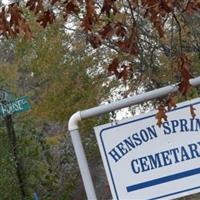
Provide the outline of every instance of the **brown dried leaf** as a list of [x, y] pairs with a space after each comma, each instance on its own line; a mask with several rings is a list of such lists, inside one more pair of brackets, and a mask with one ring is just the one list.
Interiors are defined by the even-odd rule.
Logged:
[[144, 17], [147, 17], [151, 21], [158, 32], [160, 37], [164, 37], [164, 29], [165, 19], [168, 14], [174, 12], [174, 10], [177, 6], [178, 8], [179, 2], [176, 0], [164, 0], [160, 1], [156, 0], [142, 0], [141, 2], [144, 9]]
[[85, 15], [85, 17], [84, 17], [82, 22], [81, 27], [83, 27], [83, 28], [87, 33], [87, 31], [91, 31], [92, 30], [93, 22], [91, 18], [90, 19], [89, 15]]
[[160, 24], [155, 24], [155, 26], [159, 34], [160, 38], [163, 38], [164, 36], [164, 25]]
[[100, 36], [101, 34], [102, 39], [110, 38], [113, 34], [114, 32], [113, 28], [111, 24], [112, 23], [110, 23], [106, 24], [102, 29], [102, 30], [99, 31]]
[[171, 13], [174, 9], [176, 3], [175, 0], [163, 0], [161, 3], [161, 5], [162, 9], [169, 13], [170, 11]]
[[113, 14], [116, 14], [118, 11], [115, 5], [114, 4], [115, 0], [104, 0], [103, 6], [101, 12], [104, 13], [105, 12], [107, 16], [111, 16], [110, 15], [111, 10], [113, 10]]
[[174, 95], [170, 95], [167, 101], [168, 110], [172, 110], [170, 109], [175, 108], [177, 107], [176, 104], [176, 96]]
[[8, 21], [6, 16], [5, 7], [2, 7], [2, 9], [0, 13], [0, 35], [2, 35], [8, 38], [12, 32], [11, 27], [10, 29], [10, 25]]
[[109, 63], [108, 70], [109, 74], [115, 74], [117, 77], [119, 74], [118, 68], [119, 66], [119, 62], [118, 58], [114, 58], [111, 63], [110, 65]]
[[186, 95], [191, 88], [191, 84], [190, 84], [189, 80], [183, 80], [178, 84], [180, 93], [184, 96]]
[[44, 12], [44, 8], [42, 2], [42, 0], [28, 0], [26, 4], [26, 7], [28, 7], [30, 11], [35, 12], [33, 13], [38, 14], [40, 12]]
[[124, 82], [125, 81], [128, 80], [131, 70], [130, 71], [130, 66], [124, 65], [121, 66], [122, 70], [120, 73], [119, 73], [117, 78], [120, 79], [122, 78]]
[[115, 32], [117, 36], [121, 37], [125, 37], [127, 33], [126, 29], [125, 28], [121, 22], [117, 22], [114, 26]]
[[63, 15], [64, 19], [67, 19], [69, 14], [74, 14], [78, 15], [78, 14], [80, 11], [79, 7], [76, 0], [72, 0], [68, 1], [69, 0], [65, 1], [65, 6], [63, 11]]
[[186, 12], [190, 15], [194, 14], [194, 12], [196, 12], [200, 11], [200, 2], [192, 0], [190, 0], [190, 2], [189, 0], [185, 9], [185, 13]]
[[133, 0], [131, 1], [132, 5], [132, 8], [135, 9], [138, 7], [138, 0]]
[[88, 36], [88, 40], [92, 46], [93, 48], [97, 48], [102, 44], [102, 40], [99, 35], [92, 34]]
[[164, 121], [162, 120], [167, 121], [167, 117], [166, 112], [164, 105], [161, 104], [158, 108], [158, 113], [156, 114], [157, 124], [160, 128], [161, 126], [163, 122]]
[[42, 28], [44, 28], [49, 24], [47, 23], [52, 24], [55, 19], [55, 16], [53, 12], [54, 11], [48, 10], [46, 11], [45, 12], [41, 14], [37, 20], [37, 23], [38, 21], [40, 25], [44, 27]]
[[97, 15], [95, 9], [95, 5], [94, 0], [86, 0], [86, 8], [87, 14], [91, 19], [92, 17], [94, 22], [95, 21], [97, 20]]
[[178, 66], [180, 70], [181, 74], [181, 81], [178, 86], [179, 86], [179, 90], [181, 94], [185, 96], [191, 88], [191, 85], [189, 81], [192, 77], [189, 70], [189, 66], [191, 61], [190, 60], [185, 54], [183, 54], [179, 56], [177, 60], [178, 62]]
[[9, 5], [9, 9], [8, 12], [9, 12], [11, 16], [10, 21], [10, 26], [14, 25], [15, 27], [18, 26], [19, 26], [19, 21], [23, 20], [22, 19], [22, 11], [20, 10], [19, 9], [16, 4], [12, 4], [14, 5]]
[[129, 38], [122, 40], [117, 42], [117, 46], [123, 51], [126, 53], [134, 55], [137, 55], [139, 50], [138, 49], [137, 45], [138, 39], [138, 33], [136, 28], [134, 26], [131, 30]]
[[[3, 7], [0, 13], [0, 35], [3, 35], [8, 38], [9, 37], [15, 38], [18, 34], [22, 33], [25, 38], [26, 39], [30, 40], [32, 37], [31, 31], [29, 26], [26, 22], [25, 17], [24, 19], [23, 13], [19, 8], [17, 3], [14, 3], [9, 5], [7, 11], [5, 11], [5, 7], [4, 9]], [[6, 17], [10, 14], [10, 18]]]
[[117, 45], [123, 52], [134, 55], [137, 55], [138, 53], [137, 43], [133, 42], [131, 43], [129, 42], [131, 41], [126, 39], [122, 41], [118, 41], [117, 44]]
[[160, 37], [162, 37], [160, 38], [164, 37], [164, 25], [163, 18], [160, 14], [159, 16], [153, 17], [152, 21], [154, 25], [154, 26], [158, 32]]
[[187, 63], [183, 63], [182, 67], [181, 68], [181, 74], [183, 79], [188, 80], [193, 77], [192, 76], [192, 74], [191, 76], [189, 69], [189, 64]]
[[193, 119], [196, 117], [196, 113], [195, 112], [196, 108], [193, 107], [193, 105], [190, 105], [190, 112]]
[[86, 3], [86, 14], [83, 19], [81, 26], [86, 32], [89, 31], [91, 31], [93, 26], [97, 21], [98, 19], [96, 18], [98, 18], [95, 11], [95, 8], [93, 0], [87, 0]]
[[51, 0], [51, 5], [53, 5], [57, 3], [58, 2], [60, 2], [60, 0]]

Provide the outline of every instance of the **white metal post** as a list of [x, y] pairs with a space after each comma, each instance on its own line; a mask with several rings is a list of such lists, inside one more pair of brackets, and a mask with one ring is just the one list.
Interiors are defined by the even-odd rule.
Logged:
[[88, 163], [86, 158], [82, 143], [81, 142], [80, 134], [79, 133], [79, 129], [70, 131], [71, 136], [73, 145], [74, 147], [78, 162], [81, 174], [85, 189], [87, 196], [88, 199], [91, 200], [96, 200], [97, 198], [95, 192], [94, 185], [92, 181], [91, 175], [89, 169]]
[[77, 159], [83, 182], [87, 196], [88, 200], [96, 200], [97, 198], [95, 192], [94, 185], [92, 181], [91, 175], [88, 164], [83, 146], [81, 142], [81, 139], [79, 131], [78, 123], [81, 119], [80, 114], [80, 112], [75, 112], [71, 117], [68, 123], [68, 129], [70, 132], [71, 137]]

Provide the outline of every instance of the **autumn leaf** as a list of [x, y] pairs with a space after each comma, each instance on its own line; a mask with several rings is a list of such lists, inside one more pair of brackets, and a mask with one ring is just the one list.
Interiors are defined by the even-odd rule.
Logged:
[[68, 0], [64, 2], [65, 6], [63, 10], [63, 15], [64, 19], [67, 19], [69, 14], [74, 14], [78, 15], [78, 14], [80, 10], [78, 5], [76, 1], [77, 0], [72, 0], [68, 1]]
[[137, 53], [137, 49], [135, 45], [134, 44], [130, 44], [129, 40], [125, 40], [123, 41], [119, 41], [116, 43], [117, 45], [123, 52], [133, 54], [131, 55], [136, 55]]
[[118, 58], [114, 58], [111, 63], [110, 65], [109, 63], [108, 70], [108, 71], [111, 75], [114, 74], [117, 76], [119, 75], [118, 66], [119, 68], [119, 62]]
[[10, 27], [9, 23], [6, 17], [5, 7], [2, 7], [2, 9], [0, 13], [0, 35], [2, 35], [8, 38], [10, 36], [11, 36], [12, 31]]
[[114, 26], [115, 32], [117, 36], [121, 37], [125, 37], [127, 33], [126, 29], [125, 28], [121, 22], [117, 22]]
[[127, 81], [130, 76], [131, 78], [133, 74], [133, 70], [131, 66], [129, 65], [124, 65], [124, 63], [121, 67], [122, 70], [119, 72], [117, 77], [118, 79], [122, 79], [123, 81]]
[[191, 88], [191, 85], [189, 81], [187, 80], [182, 80], [178, 85], [180, 93], [184, 96], [186, 95]]
[[98, 18], [95, 11], [95, 8], [93, 0], [86, 0], [86, 15], [85, 15], [81, 24], [81, 28], [82, 26], [83, 28], [87, 33], [87, 31], [91, 31], [93, 26], [98, 20]]
[[195, 12], [200, 11], [200, 2], [192, 0], [188, 1], [187, 5], [184, 11], [190, 15], [191, 15]]
[[164, 0], [162, 1], [161, 2], [161, 8], [164, 10], [168, 13], [173, 11], [176, 4], [176, 1], [174, 0]]
[[154, 26], [158, 32], [160, 37], [162, 37], [160, 38], [164, 37], [164, 25], [163, 16], [159, 15], [154, 16], [152, 17], [151, 15], [151, 20], [154, 25]]
[[92, 29], [93, 22], [91, 18], [90, 19], [89, 15], [86, 15], [83, 20], [81, 24], [81, 28], [82, 26], [84, 30], [87, 31], [91, 31]]
[[168, 110], [172, 110], [170, 109], [175, 108], [177, 107], [176, 104], [176, 96], [174, 95], [170, 95], [167, 101], [167, 104]]
[[160, 22], [156, 22], [155, 24], [154, 22], [154, 25], [157, 30], [161, 39], [162, 38], [164, 37], [164, 24]]
[[[19, 8], [17, 3], [11, 3], [13, 4], [9, 4], [7, 9], [5, 9], [5, 7], [2, 8], [0, 14], [0, 35], [3, 35], [7, 37], [7, 38], [10, 37], [14, 38], [15, 37], [21, 33], [26, 39], [30, 40], [32, 37], [31, 31], [30, 28], [23, 15], [23, 13], [20, 8]], [[9, 18], [6, 16], [10, 16]]]
[[160, 37], [164, 37], [164, 33], [165, 17], [170, 13], [174, 12], [174, 10], [177, 5], [177, 7], [179, 6], [176, 0], [164, 0], [160, 1], [154, 0], [141, 0], [142, 4], [145, 9], [144, 16], [145, 17], [149, 19], [151, 21], [158, 32]]
[[128, 78], [128, 69], [127, 71], [128, 66], [124, 65], [123, 64], [123, 68], [119, 74], [117, 78], [120, 79], [122, 78], [125, 82]]
[[166, 112], [164, 105], [160, 104], [162, 105], [159, 105], [158, 109], [158, 113], [156, 114], [157, 124], [160, 128], [161, 126], [163, 122], [163, 121], [167, 121], [167, 117]]
[[126, 39], [122, 41], [119, 41], [116, 43], [119, 48], [124, 52], [132, 55], [137, 55], [138, 53], [138, 49], [135, 42], [133, 40], [131, 44], [129, 39]]
[[57, 3], [58, 2], [60, 2], [60, 0], [51, 0], [51, 5], [53, 5]]
[[46, 11], [40, 15], [38, 19], [37, 18], [37, 23], [38, 21], [40, 25], [43, 26], [44, 29], [48, 24], [52, 24], [55, 19], [55, 16], [53, 12], [54, 11], [48, 10]]
[[131, 30], [129, 38], [125, 38], [124, 40], [121, 40], [116, 43], [119, 48], [124, 52], [132, 55], [137, 55], [139, 50], [138, 51], [137, 43], [138, 37], [138, 33], [135, 27], [134, 26]]
[[113, 10], [113, 14], [116, 14], [118, 11], [115, 5], [114, 4], [116, 0], [104, 0], [103, 6], [101, 12], [104, 13], [105, 12], [107, 16], [111, 16], [110, 15], [111, 10]]
[[131, 2], [133, 10], [134, 8], [135, 10], [138, 6], [138, 0], [132, 0]]
[[181, 81], [178, 85], [180, 93], [185, 96], [191, 88], [191, 85], [189, 81], [192, 77], [189, 70], [189, 66], [191, 61], [190, 60], [185, 54], [183, 54], [178, 57], [178, 68], [180, 69], [181, 75]]
[[190, 105], [190, 112], [193, 119], [196, 117], [196, 113], [195, 112], [196, 108], [193, 107], [193, 105]]
[[18, 26], [19, 26], [19, 21], [22, 20], [22, 13], [19, 9], [16, 4], [12, 4], [14, 5], [9, 5], [9, 12], [11, 16], [10, 21], [10, 26], [14, 25], [15, 27]]
[[37, 14], [41, 12], [44, 12], [44, 8], [42, 2], [42, 0], [28, 0], [26, 4], [26, 7], [28, 7], [30, 11], [34, 12], [34, 14]]
[[97, 48], [101, 45], [102, 41], [102, 40], [99, 35], [92, 34], [88, 36], [88, 40], [92, 46], [93, 48]]
[[110, 38], [113, 34], [114, 33], [113, 28], [111, 24], [112, 23], [109, 23], [105, 25], [102, 29], [102, 30], [99, 31], [100, 36], [101, 34], [102, 39]]

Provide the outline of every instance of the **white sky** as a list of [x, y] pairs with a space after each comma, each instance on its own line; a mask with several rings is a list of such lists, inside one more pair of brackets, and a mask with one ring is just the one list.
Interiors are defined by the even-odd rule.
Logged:
[[2, 0], [3, 5], [4, 4], [8, 4], [9, 2], [9, 0]]
[[6, 5], [16, 2], [18, 2], [18, 0], [0, 0], [4, 5]]

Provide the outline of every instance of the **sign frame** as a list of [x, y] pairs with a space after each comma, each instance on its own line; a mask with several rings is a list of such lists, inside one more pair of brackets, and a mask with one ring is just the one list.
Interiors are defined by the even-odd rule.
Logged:
[[[96, 200], [97, 198], [94, 185], [86, 156], [81, 139], [80, 135], [79, 126], [79, 122], [84, 119], [86, 119], [107, 113], [124, 108], [130, 106], [131, 106], [147, 101], [157, 98], [163, 97], [171, 93], [176, 92], [179, 90], [179, 83], [174, 84], [170, 85], [157, 89], [141, 94], [123, 99], [118, 101], [103, 105], [100, 105], [95, 107], [80, 111], [78, 111], [71, 115], [71, 116], [68, 122], [68, 130], [70, 134], [77, 159], [81, 175], [86, 193], [88, 199], [91, 199]], [[189, 80], [190, 84], [194, 87], [199, 86], [200, 84], [200, 76]]]
[[[119, 192], [117, 191], [116, 184], [116, 180], [114, 180], [113, 175], [112, 168], [110, 162], [109, 163], [108, 153], [106, 150], [105, 143], [103, 138], [103, 134], [106, 134], [106, 131], [109, 130], [122, 126], [136, 122], [138, 122], [153, 117], [156, 123], [156, 118], [155, 118], [157, 110], [156, 112], [155, 110], [148, 113], [136, 116], [137, 117], [130, 118], [123, 120], [118, 121], [114, 126], [113, 123], [110, 123], [94, 127], [100, 151], [107, 177], [109, 181], [110, 188], [114, 197], [118, 200], [119, 198]], [[194, 175], [200, 174], [200, 167], [194, 169], [182, 172], [180, 172], [170, 176], [164, 176], [160, 178], [153, 180], [148, 180], [148, 181], [133, 185], [127, 187], [127, 190], [137, 189], [141, 189], [152, 186], [157, 185], [171, 181], [174, 181], [179, 179], [188, 177]], [[199, 192], [200, 192], [200, 182], [198, 187], [196, 187], [190, 188], [179, 191], [174, 192], [163, 195], [159, 195], [159, 196], [153, 198], [149, 198], [149, 200], [153, 200], [166, 198], [167, 197], [171, 197], [171, 199], [189, 195], [189, 194], [193, 194]], [[167, 112], [168, 113], [180, 110], [186, 108], [189, 110], [191, 105], [193, 106], [198, 105], [200, 104], [200, 98], [196, 98], [191, 101], [187, 101], [180, 103], [180, 106], [178, 106], [174, 109]], [[197, 192], [193, 192], [191, 191], [196, 191], [194, 190], [198, 190]], [[103, 148], [103, 153], [102, 151]]]

